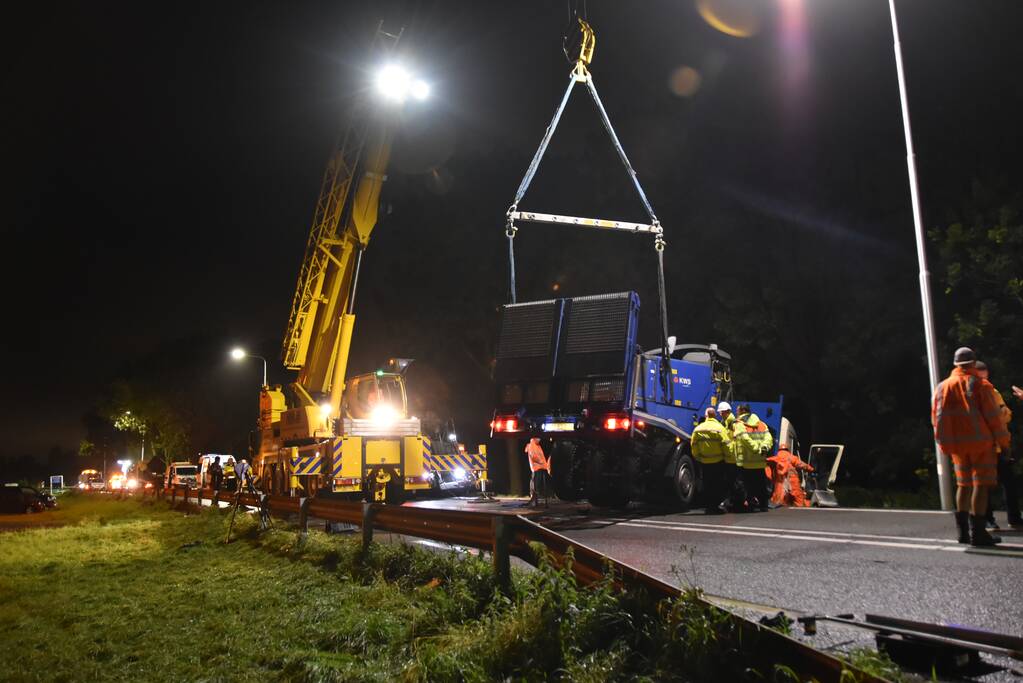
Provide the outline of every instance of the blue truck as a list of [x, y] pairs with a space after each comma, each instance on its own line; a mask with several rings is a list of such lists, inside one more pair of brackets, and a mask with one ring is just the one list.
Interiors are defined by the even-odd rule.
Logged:
[[[733, 400], [729, 354], [713, 345], [673, 345], [668, 358], [661, 348], [645, 351], [638, 346], [640, 299], [636, 292], [619, 293], [511, 304], [503, 306], [494, 373], [497, 395], [490, 436], [523, 440], [538, 435], [551, 459], [551, 476], [557, 497], [570, 501], [586, 499], [596, 506], [620, 507], [631, 501], [669, 502], [684, 509], [698, 503], [701, 487], [699, 469], [690, 452], [690, 434], [707, 407]], [[776, 445], [782, 441], [797, 449], [795, 432], [781, 415], [782, 397], [773, 402], [745, 402], [770, 427]]]

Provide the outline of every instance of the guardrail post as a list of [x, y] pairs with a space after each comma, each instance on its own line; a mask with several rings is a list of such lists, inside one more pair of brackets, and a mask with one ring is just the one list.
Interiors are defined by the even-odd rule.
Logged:
[[270, 508], [269, 495], [265, 493], [259, 493], [259, 498], [260, 520], [261, 529], [265, 531], [268, 527], [267, 525], [270, 518]]
[[298, 522], [301, 536], [305, 536], [308, 531], [309, 501], [311, 500], [307, 497], [301, 497], [299, 500], [299, 518]]
[[496, 582], [499, 590], [506, 594], [511, 592], [510, 545], [512, 528], [503, 515], [497, 515], [492, 518], [493, 544], [493, 560]]
[[198, 488], [196, 489], [197, 497], [197, 505], [201, 510], [202, 504], [203, 490], [202, 488]]
[[373, 503], [364, 502], [362, 512], [362, 542], [364, 551], [368, 549], [373, 539], [373, 522], [376, 512], [376, 508]]

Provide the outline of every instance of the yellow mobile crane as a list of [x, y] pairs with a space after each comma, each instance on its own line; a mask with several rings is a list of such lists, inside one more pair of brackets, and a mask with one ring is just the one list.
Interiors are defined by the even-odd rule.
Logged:
[[[419, 419], [409, 415], [404, 374], [410, 359], [391, 359], [389, 369], [345, 379], [355, 319], [354, 306], [361, 258], [376, 224], [380, 194], [389, 160], [394, 126], [404, 99], [426, 99], [428, 87], [391, 63], [378, 74], [375, 93], [365, 93], [354, 106], [349, 124], [326, 169], [282, 347], [284, 367], [298, 372], [289, 403], [280, 387], [263, 386], [260, 396], [259, 442], [253, 468], [271, 493], [309, 496], [328, 492], [399, 503], [409, 491], [430, 488], [429, 476], [424, 470], [424, 442]], [[373, 52], [393, 59], [401, 34], [388, 34], [378, 27]]]

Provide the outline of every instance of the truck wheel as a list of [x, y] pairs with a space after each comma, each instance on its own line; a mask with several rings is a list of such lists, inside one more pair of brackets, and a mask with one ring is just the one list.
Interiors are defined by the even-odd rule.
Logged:
[[386, 503], [390, 505], [402, 505], [406, 498], [406, 491], [404, 487], [404, 478], [396, 476], [392, 473], [392, 480], [386, 484]]
[[558, 442], [552, 454], [551, 463], [551, 477], [554, 491], [558, 499], [569, 502], [578, 501], [582, 496], [583, 491], [581, 486], [582, 474], [580, 470], [579, 448], [577, 444], [570, 442]]
[[679, 458], [673, 479], [673, 486], [677, 501], [684, 510], [691, 508], [695, 502], [697, 490], [697, 476], [695, 464], [691, 456], [684, 452]]
[[591, 505], [598, 507], [623, 508], [629, 504], [629, 498], [627, 492], [619, 488], [622, 479], [621, 474], [613, 471], [615, 466], [609, 454], [601, 449], [593, 449], [588, 452], [587, 473], [587, 498]]

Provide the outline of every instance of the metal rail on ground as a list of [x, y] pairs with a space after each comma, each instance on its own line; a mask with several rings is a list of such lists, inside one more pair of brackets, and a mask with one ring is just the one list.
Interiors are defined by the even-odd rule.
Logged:
[[[371, 542], [374, 529], [492, 552], [498, 584], [507, 591], [511, 581], [510, 558], [514, 556], [536, 566], [540, 560], [536, 544], [545, 548], [555, 565], [569, 569], [581, 585], [591, 585], [608, 577], [619, 587], [645, 590], [654, 601], [672, 601], [681, 597], [682, 591], [676, 587], [520, 516], [496, 514], [491, 512], [430, 509], [326, 499], [307, 499], [278, 496], [237, 495], [233, 493], [179, 486], [171, 489], [149, 489], [154, 497], [200, 503], [204, 499], [258, 507], [263, 499], [272, 513], [298, 514], [301, 531], [307, 530], [309, 516], [361, 526], [364, 545]], [[732, 622], [744, 649], [761, 671], [773, 672], [775, 665], [781, 664], [799, 674], [802, 680], [815, 680], [825, 683], [855, 681], [874, 683], [884, 680], [853, 668], [846, 662], [777, 631], [698, 598], [707, 609], [721, 611]]]

